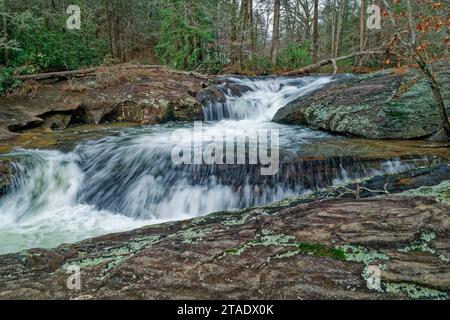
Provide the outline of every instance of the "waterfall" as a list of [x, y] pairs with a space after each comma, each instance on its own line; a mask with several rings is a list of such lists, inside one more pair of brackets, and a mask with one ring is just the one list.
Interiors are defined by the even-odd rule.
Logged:
[[217, 164], [174, 165], [170, 153], [179, 141], [173, 141], [173, 133], [182, 128], [188, 133], [178, 139], [183, 143], [190, 144], [189, 133], [193, 131], [193, 123], [174, 123], [124, 130], [118, 135], [81, 143], [71, 152], [19, 149], [7, 155], [14, 163], [15, 176], [10, 191], [0, 199], [0, 253], [13, 252], [32, 247], [52, 247], [65, 242], [72, 242], [108, 233], [128, 230], [150, 224], [190, 218], [218, 211], [236, 209], [266, 204], [321, 187], [376, 173], [397, 172], [410, 168], [415, 164], [381, 163], [375, 166], [344, 158], [334, 157], [322, 160], [301, 160], [301, 146], [336, 137], [300, 126], [287, 126], [269, 122], [277, 110], [293, 100], [324, 85], [331, 80], [327, 77], [304, 77], [300, 79], [245, 79], [232, 78], [227, 80], [247, 86], [252, 89], [237, 99], [226, 91], [226, 101], [222, 103], [208, 103], [203, 106], [205, 122], [203, 126], [204, 139], [210, 142], [209, 130], [240, 132], [243, 128], [248, 129], [270, 128], [280, 131], [280, 170], [275, 176], [262, 176], [258, 164], [227, 165]]
[[271, 121], [273, 117], [279, 109], [285, 106], [290, 102], [299, 97], [318, 89], [330, 81], [330, 77], [305, 77], [300, 79], [284, 78], [251, 79], [245, 78], [227, 78], [228, 81], [249, 89], [242, 97], [235, 97], [231, 91], [227, 90], [226, 83], [219, 87], [226, 97], [226, 102], [208, 102], [203, 108], [203, 119], [207, 121], [212, 121], [228, 119], [240, 120], [245, 119], [249, 119], [263, 121]]

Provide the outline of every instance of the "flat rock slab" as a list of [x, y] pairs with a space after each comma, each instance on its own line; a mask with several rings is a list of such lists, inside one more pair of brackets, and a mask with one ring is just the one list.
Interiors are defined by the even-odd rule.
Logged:
[[151, 124], [160, 123], [172, 120], [191, 121], [201, 118], [201, 107], [197, 100], [197, 94], [214, 80], [198, 74], [176, 71], [160, 66], [149, 66], [119, 65], [111, 67], [99, 67], [94, 73], [78, 78], [61, 81], [57, 79], [42, 81], [38, 83], [34, 81], [25, 83], [17, 94], [0, 98], [0, 140], [8, 140], [15, 136], [11, 132], [19, 132], [31, 128], [40, 127], [60, 130], [72, 124], [87, 124], [121, 122], [134, 122], [142, 124]]
[[[238, 212], [219, 213], [192, 220], [152, 226], [129, 232], [104, 236], [72, 245], [63, 245], [53, 250], [38, 249], [0, 256], [0, 299], [9, 299], [227, 299], [400, 299], [417, 298], [448, 299], [450, 291], [449, 280], [450, 206], [430, 198], [410, 197], [381, 197], [359, 200], [350, 199], [317, 201], [286, 208], [272, 213], [263, 209], [251, 209]], [[81, 270], [81, 290], [69, 290], [66, 284], [72, 270]], [[374, 268], [380, 272], [379, 277], [372, 278], [370, 273]]]

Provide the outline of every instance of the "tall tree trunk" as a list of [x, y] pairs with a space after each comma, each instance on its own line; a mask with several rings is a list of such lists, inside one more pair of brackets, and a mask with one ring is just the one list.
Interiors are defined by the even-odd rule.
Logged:
[[[360, 23], [359, 48], [360, 52], [364, 51], [365, 46], [366, 42], [366, 35], [365, 37], [366, 31], [366, 0], [361, 0], [360, 15]], [[359, 65], [362, 66], [364, 59], [362, 55], [359, 60]]]
[[313, 35], [313, 60], [316, 64], [319, 60], [319, 52], [318, 54], [319, 48], [319, 33], [318, 29], [319, 25], [318, 23], [319, 17], [319, 0], [314, 0], [314, 6]]
[[336, 0], [333, 0], [332, 9], [332, 36], [331, 44], [332, 58], [336, 58], [337, 57], [335, 52], [336, 44], [336, 13], [337, 15], [336, 8]]
[[238, 36], [238, 16], [237, 18], [238, 5], [237, 0], [232, 0], [231, 7], [232, 12], [231, 17], [231, 49], [230, 47], [231, 53], [231, 60], [234, 65], [238, 60], [238, 50], [237, 46]]
[[112, 55], [115, 59], [118, 55], [117, 44], [115, 29], [115, 20], [113, 2], [112, 0], [108, 0], [107, 3], [107, 11], [108, 21], [109, 33], [111, 52]]
[[250, 30], [250, 37], [251, 47], [251, 51], [254, 52], [256, 51], [256, 33], [254, 27], [253, 5], [253, 0], [248, 0], [248, 27]]
[[271, 51], [270, 55], [272, 63], [276, 64], [279, 42], [279, 35], [280, 13], [280, 9], [281, 3], [280, 5], [280, 0], [275, 0], [274, 5], [274, 13], [273, 30], [273, 34]]
[[[449, 46], [446, 40], [448, 38], [449, 34], [448, 29], [450, 28], [446, 27], [448, 28], [443, 28], [444, 32], [444, 38], [442, 42], [443, 44], [444, 56], [447, 57], [449, 56]], [[443, 17], [447, 17], [446, 14], [446, 10], [448, 10], [444, 7], [446, 6], [442, 6], [442, 15]]]
[[242, 68], [242, 64], [244, 60], [244, 48], [248, 39], [248, 1], [250, 0], [241, 0], [241, 4], [239, 16], [238, 48], [239, 63], [241, 68]]
[[9, 62], [8, 49], [8, 42], [9, 44], [7, 25], [7, 15], [6, 17], [7, 11], [7, 5], [6, 0], [4, 0], [3, 3], [3, 50], [3, 57], [4, 65], [7, 66], [8, 66]]
[[443, 98], [438, 82], [434, 73], [418, 51], [415, 56], [415, 59], [422, 71], [427, 77], [434, 97], [436, 102], [439, 114], [442, 121], [442, 128], [444, 129], [448, 136], [450, 136], [450, 125]]
[[344, 16], [344, 12], [345, 6], [344, 7], [345, 1], [346, 0], [340, 0], [339, 3], [339, 13], [337, 31], [336, 35], [335, 50], [335, 56], [336, 58], [339, 54], [340, 41], [342, 32], [343, 20]]

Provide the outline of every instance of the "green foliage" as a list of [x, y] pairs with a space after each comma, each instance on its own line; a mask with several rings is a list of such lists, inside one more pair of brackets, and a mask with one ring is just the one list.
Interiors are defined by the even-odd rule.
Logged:
[[263, 55], [257, 54], [251, 54], [243, 63], [243, 67], [245, 71], [259, 75], [261, 75], [271, 73], [272, 69], [272, 64], [269, 58]]
[[49, 21], [29, 11], [25, 12], [14, 15], [10, 25], [10, 33], [15, 35], [15, 40], [19, 42], [21, 47], [19, 51], [12, 51], [10, 55], [10, 65], [18, 67], [23, 65], [28, 66], [32, 65], [36, 71], [47, 71], [76, 69], [101, 63], [106, 49], [104, 41], [96, 38], [95, 33], [96, 25], [87, 19], [83, 20], [83, 25], [81, 30], [74, 30], [70, 31], [65, 28], [65, 16], [56, 17]]
[[0, 95], [4, 94], [11, 90], [13, 90], [17, 88], [21, 85], [21, 81], [17, 79], [14, 75], [14, 68], [0, 66]]
[[[41, 72], [71, 70], [101, 64], [104, 56], [108, 49], [105, 40], [97, 36], [97, 26], [96, 17], [87, 14], [83, 15], [81, 30], [67, 30], [66, 25], [67, 14], [57, 13], [42, 9], [39, 3], [30, 4], [20, 3], [10, 3], [9, 12], [7, 18], [7, 33], [14, 46], [9, 48], [7, 66], [3, 66], [1, 70], [0, 87], [0, 93], [4, 93], [17, 87], [21, 84], [13, 75], [32, 74]], [[3, 54], [0, 58], [1, 64], [6, 64]], [[82, 6], [82, 11], [87, 8]], [[21, 5], [25, 6], [24, 10]]]
[[163, 63], [177, 69], [186, 69], [190, 70], [209, 67], [216, 70], [220, 69], [221, 61], [220, 55], [214, 47], [215, 38], [214, 33], [214, 25], [208, 12], [214, 7], [215, 2], [211, 0], [202, 1], [202, 2], [192, 0], [188, 1], [178, 0], [171, 0], [162, 11], [161, 31], [159, 43], [156, 49], [157, 55]]
[[313, 63], [313, 61], [310, 52], [310, 47], [309, 43], [305, 43], [299, 44], [291, 43], [286, 47], [281, 50], [277, 58], [277, 66], [284, 69], [294, 69], [309, 65]]

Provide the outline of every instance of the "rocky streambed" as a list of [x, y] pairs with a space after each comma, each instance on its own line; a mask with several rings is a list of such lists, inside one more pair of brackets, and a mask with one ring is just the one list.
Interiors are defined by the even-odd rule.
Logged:
[[[101, 68], [88, 76], [70, 80], [52, 79], [37, 83], [27, 83], [16, 95], [0, 99], [0, 192], [0, 229], [3, 234], [1, 252], [23, 251], [0, 255], [0, 299], [109, 299], [114, 298], [165, 299], [449, 299], [450, 219], [450, 155], [448, 143], [440, 130], [430, 91], [422, 77], [413, 70], [401, 75], [389, 71], [363, 76], [340, 76], [336, 81], [326, 76], [298, 78], [215, 78], [163, 68], [125, 65], [111, 68]], [[188, 121], [203, 120], [203, 134], [209, 137], [209, 130], [271, 129], [280, 131], [280, 171], [273, 177], [260, 176], [258, 165], [221, 165], [174, 166], [169, 160], [174, 143], [171, 135], [180, 128], [189, 133], [194, 129]], [[75, 269], [81, 272], [80, 290], [68, 290], [67, 281]], [[443, 63], [438, 71], [448, 103], [448, 65]]]
[[[9, 299], [282, 299], [450, 299], [450, 239], [449, 166], [443, 166], [435, 169], [419, 170], [406, 174], [375, 178], [360, 182], [360, 187], [378, 189], [381, 195], [361, 193], [358, 200], [345, 190], [356, 190], [354, 185], [322, 190], [318, 193], [290, 199], [270, 206], [231, 212], [220, 212], [196, 219], [150, 226], [130, 232], [108, 235], [71, 245], [64, 245], [52, 250], [36, 249], [0, 256], [0, 298]], [[81, 270], [81, 290], [69, 290], [66, 283], [71, 275], [71, 270]], [[434, 184], [446, 179], [437, 186], [402, 192], [393, 186], [401, 185], [403, 190], [420, 185]], [[336, 199], [337, 194], [341, 194], [344, 198]]]

